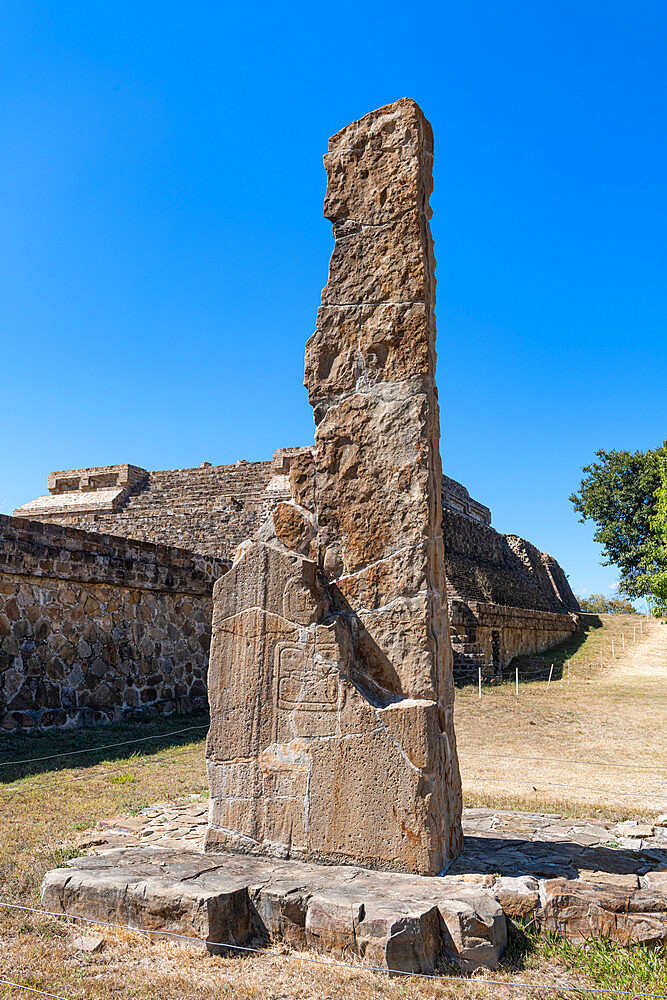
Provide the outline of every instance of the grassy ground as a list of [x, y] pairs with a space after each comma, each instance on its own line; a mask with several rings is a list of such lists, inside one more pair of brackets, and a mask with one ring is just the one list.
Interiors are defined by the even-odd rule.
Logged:
[[[82, 925], [0, 909], [0, 977], [76, 1000], [88, 998], [179, 1000], [183, 997], [278, 1000], [387, 1000], [516, 996], [519, 991], [483, 983], [490, 978], [504, 984], [555, 983], [564, 988], [557, 994], [522, 989], [520, 996], [573, 996], [567, 988], [576, 985], [667, 994], [667, 955], [640, 948], [624, 950], [599, 941], [578, 949], [556, 939], [543, 940], [517, 930], [499, 971], [459, 983], [384, 977], [358, 967], [343, 969], [297, 960], [317, 956], [275, 955], [214, 957], [199, 949], [121, 931], [103, 930], [104, 945], [97, 954], [85, 954], [75, 947]], [[585, 658], [619, 632], [620, 620], [605, 621], [601, 629], [592, 630], [573, 658], [569, 681], [522, 685], [518, 704], [511, 686], [484, 690], [481, 705], [474, 688], [457, 692], [457, 727], [467, 805], [482, 801], [494, 805], [549, 807], [554, 811], [592, 811], [590, 798], [580, 799], [571, 786], [583, 759], [604, 759], [606, 763], [667, 763], [659, 713], [665, 711], [664, 687], [666, 627], [651, 621], [646, 637], [625, 658], [583, 673]], [[39, 907], [39, 885], [44, 873], [80, 851], [78, 843], [99, 820], [119, 813], [132, 813], [155, 801], [181, 801], [193, 794], [207, 794], [203, 752], [206, 717], [192, 715], [29, 737], [0, 737], [0, 899]], [[656, 778], [609, 768], [615, 777], [609, 791], [618, 795], [636, 779], [649, 785]], [[537, 754], [555, 758], [544, 773], [559, 784], [548, 786], [536, 777], [536, 762], [519, 762], [517, 758]], [[602, 785], [606, 771], [598, 765], [586, 773], [585, 784]], [[31, 995], [0, 984], [0, 999]], [[106, 744], [103, 751], [56, 757], [52, 755]], [[613, 798], [600, 800], [602, 813], [617, 811]], [[30, 757], [50, 757], [25, 766], [10, 763]], [[119, 747], [109, 745], [139, 738], [145, 742]], [[493, 786], [484, 775], [489, 767], [489, 774], [503, 782]], [[527, 796], [524, 791], [527, 777], [533, 782]], [[633, 813], [618, 805], [618, 816]], [[578, 758], [577, 769], [565, 761]]]
[[[476, 687], [468, 686], [457, 691], [455, 722], [466, 803], [615, 819], [650, 817], [667, 810], [667, 626], [653, 619], [640, 623], [639, 616], [600, 616], [601, 626], [590, 628], [583, 642], [576, 638], [559, 649], [519, 662], [520, 678], [518, 698], [515, 689], [513, 663], [508, 684], [483, 687], [481, 701]], [[524, 679], [537, 673], [548, 677], [551, 662], [554, 666], [552, 683]], [[611, 656], [613, 638], [615, 657]]]

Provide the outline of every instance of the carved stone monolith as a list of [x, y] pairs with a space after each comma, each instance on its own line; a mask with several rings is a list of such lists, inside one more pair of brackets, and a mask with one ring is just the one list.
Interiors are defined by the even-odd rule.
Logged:
[[461, 793], [453, 725], [452, 657], [448, 631], [442, 529], [439, 415], [435, 379], [435, 268], [429, 224], [433, 145], [431, 128], [414, 101], [403, 99], [364, 117], [332, 137], [325, 159], [328, 181], [324, 215], [333, 223], [335, 243], [316, 328], [306, 347], [306, 383], [316, 422], [315, 451], [296, 454], [290, 468], [291, 502], [282, 502], [256, 538], [243, 544], [231, 571], [215, 585], [209, 686], [211, 721], [207, 749], [211, 797], [207, 846], [433, 874], [461, 851]]

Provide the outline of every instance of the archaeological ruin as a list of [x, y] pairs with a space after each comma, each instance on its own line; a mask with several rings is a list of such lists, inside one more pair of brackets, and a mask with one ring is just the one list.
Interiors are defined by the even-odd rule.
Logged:
[[281, 501], [254, 540], [244, 543], [229, 572], [215, 584], [209, 685], [211, 714], [207, 753], [211, 797], [208, 848], [226, 847], [434, 874], [461, 851], [461, 794], [453, 726], [452, 656], [448, 631], [441, 502], [440, 428], [435, 379], [435, 280], [428, 204], [431, 191], [432, 135], [425, 119], [413, 102], [405, 101], [370, 115], [332, 138], [325, 160], [328, 178], [325, 214], [333, 225], [335, 242], [315, 332], [306, 345], [306, 384], [316, 423], [315, 447], [294, 457], [290, 471], [290, 499]]
[[[22, 505], [12, 518], [0, 516], [0, 724], [4, 729], [41, 727], [118, 719], [123, 710], [146, 707], [166, 712], [194, 708], [205, 701], [212, 588], [216, 578], [228, 570], [238, 545], [253, 535], [280, 504], [290, 500], [290, 467], [313, 448], [278, 449], [269, 461], [151, 472], [129, 465], [71, 470], [48, 475], [48, 494]], [[491, 511], [470, 497], [463, 485], [442, 476], [442, 521], [449, 618], [456, 682], [476, 679], [481, 667], [484, 678], [498, 678], [516, 655], [535, 653], [561, 643], [576, 629], [578, 606], [559, 563], [519, 536], [500, 534], [491, 527]], [[137, 624], [117, 656], [127, 676], [153, 678], [137, 698], [113, 694], [126, 686], [112, 661], [89, 673], [90, 657], [79, 654], [77, 643], [66, 646], [64, 660], [57, 647], [64, 644], [55, 627], [60, 618], [48, 595], [65, 589], [77, 560], [56, 558], [55, 547], [86, 552], [100, 583], [115, 589], [120, 578], [108, 576], [96, 556], [100, 551], [124, 549], [134, 581], [141, 579], [142, 554], [157, 548], [172, 572], [185, 561], [209, 567], [208, 577], [185, 588], [199, 593], [207, 621], [198, 655], [181, 658], [190, 678], [186, 686], [170, 687], [164, 671], [170, 656], [152, 644], [162, 642], [158, 625]], [[89, 602], [90, 626], [106, 649], [115, 648], [118, 623], [106, 615], [106, 604]], [[52, 526], [48, 550], [42, 550], [46, 524]], [[168, 683], [158, 685], [156, 673]]]
[[431, 974], [444, 957], [465, 972], [498, 966], [514, 921], [579, 942], [597, 936], [652, 945], [667, 939], [662, 833], [655, 827], [638, 828], [628, 850], [616, 851], [610, 839], [621, 829], [606, 821], [463, 807], [452, 713], [455, 675], [497, 677], [517, 653], [547, 649], [577, 629], [577, 603], [557, 562], [517, 536], [494, 532], [490, 511], [441, 471], [439, 413], [435, 379], [435, 264], [429, 226], [433, 141], [430, 127], [416, 103], [403, 98], [336, 133], [325, 157], [328, 182], [325, 209], [336, 238], [314, 333], [306, 345], [305, 381], [317, 428], [312, 446], [277, 450], [272, 461], [151, 473], [131, 465], [72, 470], [49, 475], [49, 492], [0, 522], [0, 627], [3, 635], [1, 712], [4, 728], [64, 725], [119, 716], [124, 710], [169, 711], [196, 703], [207, 684], [211, 721], [206, 746], [210, 802], [156, 803], [135, 816], [101, 822], [91, 852], [45, 875], [41, 903], [48, 912], [193, 938], [214, 953], [272, 943], [365, 961], [382, 970]]
[[[355, 638], [374, 646], [379, 635], [379, 601], [412, 600], [431, 570], [416, 542], [404, 548], [394, 590], [382, 594], [382, 583], [368, 582], [359, 570], [372, 555], [364, 551], [352, 559], [360, 522], [369, 517], [374, 557], [384, 567], [387, 553], [378, 540], [389, 546], [409, 527], [405, 517], [424, 518], [420, 529], [444, 552], [445, 583], [436, 587], [443, 610], [431, 609], [428, 628], [440, 635], [448, 622], [455, 680], [499, 679], [515, 655], [537, 653], [566, 639], [578, 627], [578, 604], [557, 561], [517, 535], [501, 535], [491, 527], [491, 511], [440, 470], [436, 422], [424, 436], [432, 450], [433, 496], [422, 510], [415, 500], [416, 483], [409, 477], [389, 485], [382, 479], [406, 428], [402, 417], [374, 428], [371, 412], [352, 412], [353, 402], [384, 394], [434, 372], [433, 313], [435, 287], [428, 221], [428, 141], [412, 161], [403, 159], [409, 140], [377, 146], [380, 126], [365, 146], [348, 128], [335, 138], [325, 160], [329, 183], [325, 211], [334, 228], [335, 245], [316, 329], [306, 349], [306, 383], [317, 426], [314, 445], [278, 449], [271, 460], [153, 472], [129, 464], [51, 472], [46, 493], [0, 520], [0, 726], [10, 730], [115, 720], [128, 710], [172, 711], [198, 707], [206, 696], [213, 583], [231, 567], [238, 547], [272, 520], [278, 539], [300, 530], [295, 504], [316, 521], [325, 571], [346, 580], [336, 588], [336, 600], [361, 601], [359, 623], [373, 613], [377, 619], [373, 639]], [[389, 650], [386, 639], [365, 652], [367, 678], [384, 685], [382, 658], [401, 662], [400, 638]], [[328, 430], [336, 414], [366, 438], [338, 449]], [[345, 476], [316, 499], [308, 493], [325, 482], [325, 454], [333, 474], [341, 461]], [[379, 452], [367, 469], [353, 457], [355, 447]], [[151, 615], [146, 609], [158, 596], [178, 610]], [[385, 635], [400, 635], [405, 625], [388, 618], [382, 625]], [[384, 497], [390, 487], [402, 501], [395, 509]], [[161, 561], [163, 583], [156, 585], [155, 565]], [[316, 555], [310, 539], [302, 554]], [[76, 606], [75, 620], [63, 609]], [[402, 678], [393, 685], [406, 694]], [[326, 531], [335, 541], [324, 546]]]

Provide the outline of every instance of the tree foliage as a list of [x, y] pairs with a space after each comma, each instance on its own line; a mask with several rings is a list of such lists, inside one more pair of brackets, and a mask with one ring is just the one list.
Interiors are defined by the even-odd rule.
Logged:
[[636, 610], [632, 604], [628, 599], [618, 598], [611, 598], [601, 594], [592, 594], [587, 597], [579, 596], [577, 598], [582, 612], [593, 614], [637, 614]]
[[596, 526], [594, 537], [604, 548], [604, 565], [616, 565], [620, 572], [619, 590], [632, 597], [650, 596], [647, 567], [650, 563], [653, 543], [651, 524], [656, 515], [657, 502], [655, 495], [661, 484], [660, 459], [667, 455], [667, 441], [662, 447], [644, 452], [614, 451], [599, 450], [595, 456], [600, 460], [585, 467], [579, 490], [571, 495], [570, 499], [582, 521], [591, 520]]
[[667, 444], [658, 457], [660, 484], [654, 494], [655, 507], [649, 523], [650, 534], [646, 549], [646, 554], [641, 566], [640, 582], [646, 588], [653, 613], [658, 616], [667, 613]]

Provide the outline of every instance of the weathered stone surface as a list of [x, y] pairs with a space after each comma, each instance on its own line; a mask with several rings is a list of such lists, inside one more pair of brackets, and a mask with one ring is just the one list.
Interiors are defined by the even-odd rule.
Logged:
[[197, 856], [160, 852], [150, 855], [143, 851], [122, 850], [103, 855], [77, 859], [77, 866], [55, 870], [48, 873], [42, 885], [42, 906], [47, 909], [107, 922], [122, 923], [144, 929], [159, 929], [196, 937], [204, 941], [242, 943], [251, 935], [252, 929], [246, 878], [219, 868], [213, 870]]
[[632, 822], [619, 823], [616, 829], [619, 836], [634, 839], [643, 839], [652, 837], [654, 832], [654, 828], [651, 824]]
[[375, 967], [402, 972], [431, 972], [442, 953], [466, 970], [495, 967], [506, 943], [506, 924], [501, 908], [489, 891], [463, 885], [446, 884], [446, 880], [384, 873], [345, 866], [332, 867], [219, 853], [210, 854], [146, 848], [117, 850], [73, 860], [68, 867], [48, 873], [42, 887], [42, 905], [51, 910], [148, 929], [176, 931], [208, 942], [212, 951], [215, 945], [280, 942], [341, 957], [357, 956]]
[[370, 899], [367, 891], [353, 885], [322, 892], [313, 896], [309, 902], [306, 920], [306, 940], [308, 945], [315, 950], [340, 956], [356, 953], [377, 967], [413, 972], [432, 971], [441, 949], [441, 936], [437, 906], [428, 901], [421, 903], [388, 899]]
[[85, 723], [116, 721], [125, 713], [146, 710], [165, 714], [205, 707], [213, 582], [227, 567], [214, 559], [156, 545], [89, 533], [70, 528], [0, 515], [0, 728], [4, 730], [62, 727]]
[[[50, 908], [113, 921], [134, 920], [135, 926], [174, 930], [213, 942], [248, 943], [281, 942], [301, 950], [308, 948], [343, 957], [356, 956], [387, 970], [428, 972], [439, 957], [446, 955], [467, 971], [496, 965], [506, 942], [506, 920], [533, 915], [541, 932], [556, 931], [576, 941], [601, 933], [620, 943], [667, 942], [667, 870], [655, 870], [655, 854], [664, 862], [663, 851], [652, 849], [622, 851], [603, 847], [615, 825], [599, 820], [573, 821], [554, 816], [468, 809], [463, 819], [467, 849], [446, 874], [435, 878], [383, 872], [344, 865], [330, 866], [225, 853], [201, 853], [207, 820], [205, 802], [198, 800], [183, 805], [159, 804], [132, 818], [117, 816], [98, 824], [106, 836], [86, 835], [83, 844], [108, 848], [100, 855], [74, 859], [68, 867], [49, 874], [43, 884], [43, 903]], [[547, 868], [579, 871], [579, 878], [546, 880], [534, 877]], [[515, 877], [496, 876], [487, 872], [500, 866], [525, 872]], [[142, 843], [140, 849], [113, 849], [123, 839]], [[594, 849], [587, 846], [596, 834], [600, 842]], [[655, 834], [653, 842], [664, 843], [664, 836]]]
[[640, 882], [642, 887], [662, 894], [667, 901], [667, 868], [654, 871], [649, 871], [640, 878]]
[[372, 867], [436, 874], [461, 848], [461, 792], [452, 719], [453, 688], [443, 551], [439, 414], [435, 384], [435, 265], [429, 228], [432, 156], [432, 130], [414, 101], [403, 100], [369, 115], [333, 138], [326, 159], [328, 186], [325, 213], [334, 225], [335, 244], [316, 331], [306, 346], [306, 381], [317, 427], [312, 459], [296, 456], [290, 468], [291, 501], [282, 501], [252, 542], [244, 543], [230, 573], [215, 586], [210, 682], [211, 722], [207, 749], [211, 799], [207, 847], [362, 864]]
[[604, 886], [601, 882], [595, 885], [579, 881], [557, 878], [543, 882], [540, 891], [541, 905], [536, 915], [542, 931], [552, 931], [574, 942], [580, 942], [597, 937], [607, 937], [624, 945], [640, 942], [648, 943], [661, 942], [667, 940], [667, 896], [649, 889], [635, 889], [610, 883]]
[[523, 917], [533, 912], [539, 904], [539, 884], [536, 878], [529, 875], [517, 877], [500, 877], [496, 879], [493, 888], [493, 894], [500, 904], [506, 916], [515, 917]]
[[282, 501], [276, 508], [272, 515], [275, 535], [288, 549], [307, 554], [306, 548], [314, 533], [312, 521], [305, 510], [296, 504]]
[[464, 971], [471, 972], [480, 967], [495, 969], [507, 943], [507, 925], [501, 906], [489, 891], [462, 888], [450, 897], [439, 900], [438, 907], [443, 924], [443, 946], [448, 956], [455, 959]]
[[211, 726], [206, 744], [211, 792], [207, 849], [227, 848], [295, 857], [312, 856], [334, 862], [361, 860], [371, 866], [417, 871], [439, 870], [442, 866], [438, 813], [430, 809], [431, 798], [437, 796], [439, 724], [437, 709], [432, 701], [405, 700], [382, 707], [365, 697], [350, 677], [353, 654], [352, 637], [339, 618], [326, 614], [313, 562], [253, 541], [229, 573], [216, 584], [213, 644], [210, 673]]

